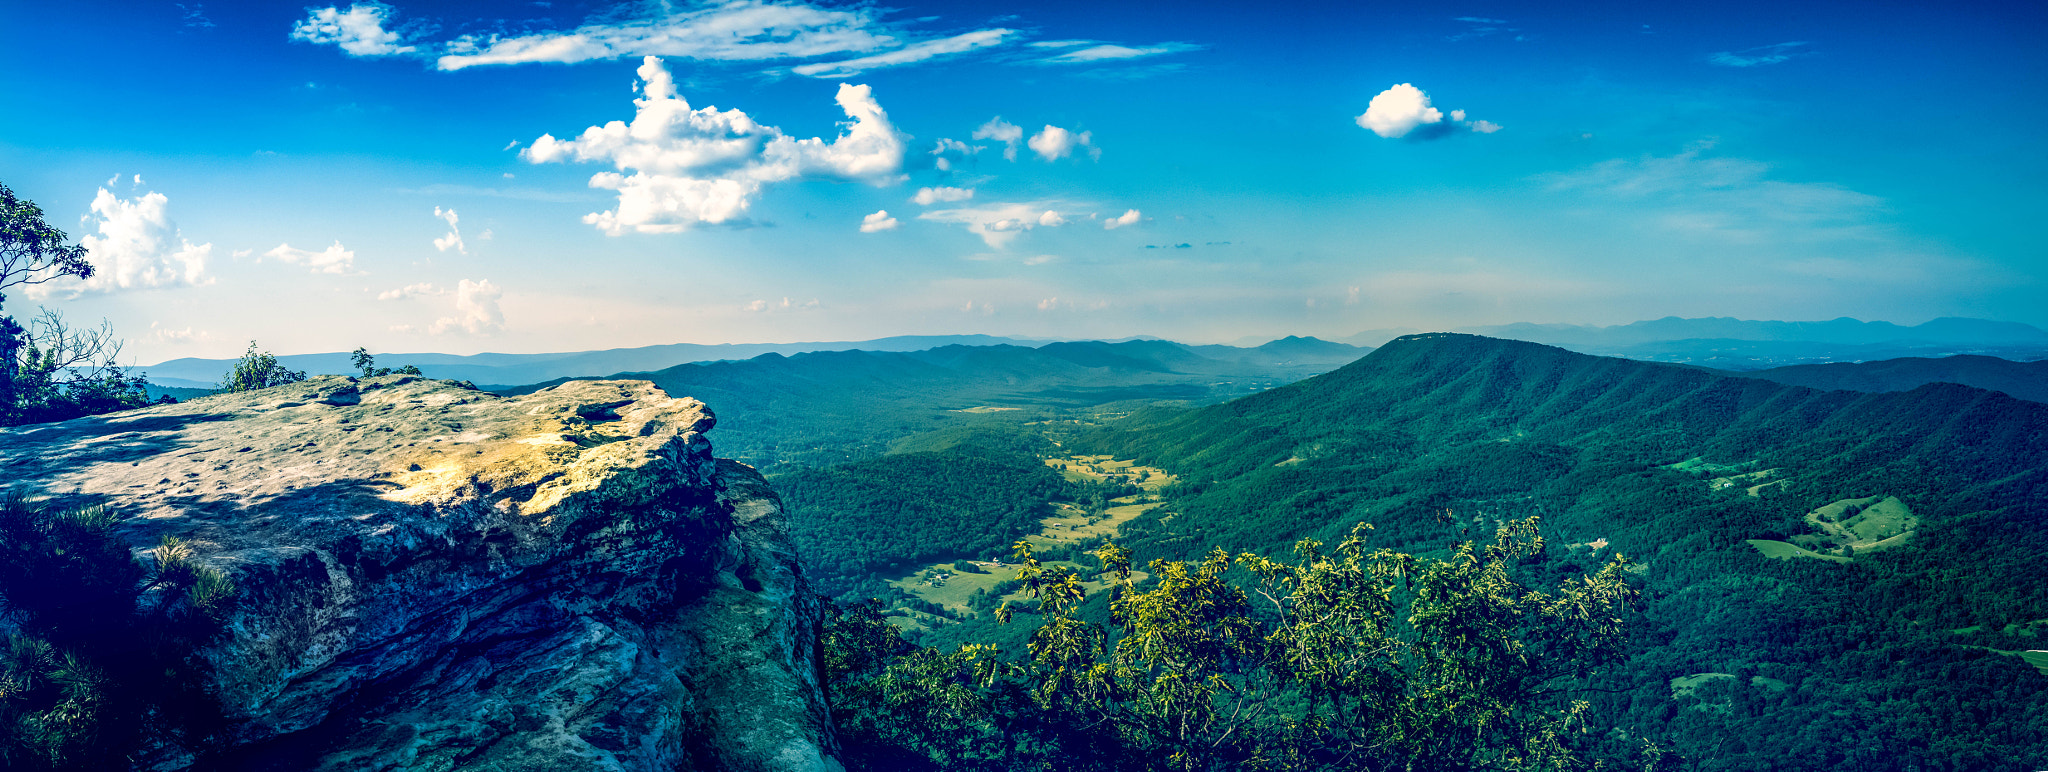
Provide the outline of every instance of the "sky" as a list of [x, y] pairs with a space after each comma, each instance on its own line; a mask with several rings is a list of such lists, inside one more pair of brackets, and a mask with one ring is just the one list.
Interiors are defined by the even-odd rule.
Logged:
[[829, 341], [924, 333], [1079, 338], [1148, 335], [1193, 342], [1529, 322], [1607, 325], [1666, 316], [1921, 321], [1961, 315], [2047, 325], [2048, 15], [2039, 4], [1721, 3], [1704, 4], [1406, 3], [732, 3], [398, 2], [387, 3], [0, 3], [0, 179], [88, 250], [98, 275], [9, 290], [4, 312], [25, 319], [47, 306], [75, 323], [109, 322], [135, 363], [236, 355], [253, 339], [272, 352], [564, 352], [671, 343]]

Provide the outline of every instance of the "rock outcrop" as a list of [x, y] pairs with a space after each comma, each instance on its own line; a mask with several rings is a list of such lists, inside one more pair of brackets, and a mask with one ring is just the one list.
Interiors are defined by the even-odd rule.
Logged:
[[711, 411], [640, 381], [575, 382], [512, 399], [406, 375], [364, 379], [328, 377], [271, 389], [0, 433], [0, 484], [27, 485], [61, 503], [102, 503], [128, 516], [120, 535], [141, 551], [167, 533], [189, 541], [204, 564], [226, 571], [238, 586], [222, 633], [196, 654], [227, 719], [225, 752], [196, 756], [164, 745], [142, 763], [149, 768], [392, 770], [835, 770], [834, 745], [817, 678], [816, 605], [799, 574], [776, 497], [752, 468], [711, 456]]

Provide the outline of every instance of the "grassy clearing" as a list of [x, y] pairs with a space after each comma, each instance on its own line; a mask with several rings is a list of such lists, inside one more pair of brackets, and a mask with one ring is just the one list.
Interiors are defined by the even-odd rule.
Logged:
[[950, 412], [957, 412], [975, 414], [981, 414], [1020, 410], [1023, 408], [1013, 407], [983, 406], [969, 407], [971, 408], [957, 409]]
[[1822, 554], [1784, 541], [1752, 539], [1745, 541], [1767, 557], [1780, 559], [1805, 558], [1815, 558], [1840, 563], [1852, 562], [1850, 557]]
[[1067, 479], [1078, 482], [1090, 482], [1113, 481], [1115, 477], [1129, 482], [1148, 492], [1154, 492], [1177, 481], [1176, 477], [1156, 467], [1140, 466], [1129, 460], [1119, 460], [1107, 455], [1076, 455], [1067, 457], [1047, 459], [1045, 464], [1062, 472]]
[[[891, 585], [921, 599], [946, 607], [950, 610], [964, 614], [972, 612], [967, 602], [977, 591], [992, 592], [997, 584], [1018, 578], [1019, 568], [1013, 564], [973, 561], [989, 573], [982, 574], [960, 573], [952, 570], [949, 563], [930, 567], [906, 577], [890, 581]], [[1048, 561], [1043, 566], [1070, 568], [1088, 577], [1094, 569], [1078, 563], [1063, 561]], [[937, 617], [907, 610], [918, 623], [928, 627], [946, 622]], [[1099, 581], [1083, 581], [1083, 585], [1090, 593], [1103, 589], [1108, 585]], [[1148, 576], [1144, 572], [1133, 570], [1133, 579], [1141, 581]], [[935, 572], [943, 575], [936, 582], [926, 579]], [[1015, 592], [1003, 599], [1022, 600]]]
[[1776, 473], [1777, 469], [1766, 469], [1752, 472], [1716, 477], [1709, 482], [1710, 490], [1721, 490], [1736, 486], [1748, 487], [1752, 484], [1769, 481]]
[[1684, 472], [1702, 472], [1718, 475], [1725, 475], [1733, 473], [1739, 473], [1754, 466], [1756, 461], [1747, 461], [1734, 464], [1720, 464], [1707, 462], [1701, 457], [1694, 457], [1677, 463], [1664, 465], [1663, 468]]
[[1113, 537], [1119, 530], [1121, 525], [1158, 506], [1158, 502], [1141, 502], [1138, 497], [1124, 497], [1110, 501], [1119, 505], [1107, 508], [1102, 515], [1091, 520], [1083, 510], [1063, 503], [1059, 506], [1060, 515], [1040, 521], [1046, 526], [1040, 533], [1025, 537], [1035, 547], [1076, 542], [1097, 537]]
[[1673, 698], [1691, 695], [1696, 689], [1710, 681], [1718, 679], [1732, 679], [1737, 677], [1733, 674], [1714, 672], [1709, 672], [1671, 678], [1670, 683]]
[[2017, 652], [2021, 659], [2034, 666], [2044, 675], [2048, 675], [2048, 650], [2030, 650], [2032, 651]]

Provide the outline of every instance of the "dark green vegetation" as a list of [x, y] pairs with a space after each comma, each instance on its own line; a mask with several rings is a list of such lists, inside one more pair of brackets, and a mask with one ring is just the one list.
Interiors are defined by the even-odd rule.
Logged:
[[1759, 378], [1779, 383], [1829, 390], [1846, 390], [1870, 392], [1907, 391], [1935, 382], [1956, 383], [1999, 392], [2025, 400], [2048, 403], [2048, 361], [2016, 362], [1989, 356], [1960, 355], [1940, 358], [1902, 358], [1868, 362], [1801, 365], [1774, 368], [1745, 373], [1745, 377]]
[[893, 596], [882, 578], [908, 572], [918, 566], [966, 556], [989, 558], [1006, 554], [1008, 544], [1039, 529], [1038, 521], [1052, 514], [1051, 501], [1073, 499], [1086, 493], [1040, 462], [1023, 437], [981, 433], [948, 447], [902, 453], [824, 469], [800, 468], [770, 480], [789, 507], [793, 535], [818, 590], [829, 595], [856, 598]]
[[[1279, 555], [1295, 539], [1333, 540], [1361, 521], [1375, 523], [1377, 544], [1423, 553], [1500, 521], [1540, 514], [1553, 540], [1581, 546], [1548, 550], [1544, 564], [1567, 575], [1612, 552], [1641, 561], [1646, 598], [1644, 628], [1628, 661], [1591, 699], [1590, 724], [1667, 740], [1698, 769], [1978, 769], [2048, 762], [2048, 680], [2006, 651], [2044, 648], [2025, 623], [2048, 614], [2048, 407], [1958, 385], [1936, 384], [1901, 393], [1822, 392], [1689, 368], [1583, 356], [1544, 346], [1459, 335], [1422, 335], [1397, 340], [1352, 365], [1299, 384], [1204, 409], [1151, 411], [1088, 437], [1095, 450], [1165, 468], [1181, 478], [1166, 506], [1125, 526], [1122, 540], [1142, 559], [1193, 559], [1211, 548]], [[1832, 501], [1895, 495], [1921, 519], [1913, 540], [1843, 562], [1769, 559], [1746, 540], [1788, 540], [1812, 529], [1802, 515]], [[1759, 490], [1711, 484], [1724, 470], [1665, 468], [1694, 457], [1741, 469], [1772, 469], [1782, 482]], [[1671, 680], [1707, 673], [1733, 674], [1675, 695]]]
[[127, 545], [113, 535], [119, 516], [98, 508], [60, 511], [11, 497], [0, 500], [0, 601], [4, 601], [10, 631], [0, 641], [0, 767], [12, 770], [99, 770], [125, 768], [129, 753], [144, 741], [199, 748], [208, 741], [215, 709], [198, 687], [186, 660], [195, 646], [218, 630], [218, 615], [235, 589], [222, 573], [193, 563], [189, 548], [168, 538], [141, 560], [131, 558]]
[[220, 391], [229, 393], [250, 391], [307, 380], [307, 373], [290, 370], [280, 365], [275, 357], [268, 352], [260, 350], [253, 339], [243, 357], [221, 378]]
[[997, 617], [1033, 628], [1021, 660], [980, 644], [947, 652], [907, 645], [871, 604], [844, 609], [827, 627], [825, 669], [836, 722], [851, 768], [900, 770], [1367, 770], [1576, 769], [1593, 756], [1654, 768], [1661, 753], [1653, 744], [1583, 731], [1586, 703], [1576, 698], [1586, 676], [1626, 648], [1622, 617], [1634, 595], [1618, 559], [1549, 592], [1523, 583], [1527, 563], [1543, 550], [1532, 520], [1507, 524], [1483, 549], [1461, 544], [1439, 561], [1367, 548], [1356, 531], [1331, 550], [1306, 541], [1289, 561], [1214, 552], [1196, 561], [1153, 561], [1150, 582], [1133, 584], [1129, 553], [1111, 544], [1094, 552], [1112, 583], [1107, 617], [1095, 622], [1082, 614], [1083, 592], [1073, 571], [1042, 566], [1021, 544], [1018, 554], [1029, 614], [1003, 607]]
[[[742, 361], [687, 364], [651, 373], [627, 373], [614, 376], [649, 379], [671, 394], [695, 397], [714, 407], [719, 419], [720, 453], [772, 473], [781, 465], [820, 467], [883, 456], [894, 442], [916, 435], [968, 426], [1006, 426], [1054, 418], [1065, 420], [1069, 411], [1126, 401], [1214, 402], [1289, 383], [1354, 358], [1358, 349], [1296, 338], [1259, 348], [1204, 347], [1213, 357], [1167, 341], [1051, 343], [1040, 347], [955, 345], [908, 353], [852, 351], [762, 356]], [[528, 393], [558, 382], [498, 390], [506, 394]], [[994, 407], [1012, 409], [999, 412], [964, 412]]]

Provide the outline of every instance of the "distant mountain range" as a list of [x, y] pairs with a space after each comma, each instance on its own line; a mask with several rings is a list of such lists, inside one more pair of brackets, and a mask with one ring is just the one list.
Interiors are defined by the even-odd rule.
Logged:
[[[418, 366], [427, 377], [467, 381], [488, 386], [509, 386], [569, 378], [598, 377], [627, 372], [649, 372], [687, 363], [748, 360], [765, 354], [791, 355], [827, 351], [910, 352], [955, 346], [971, 347], [1006, 346], [1033, 348], [1048, 345], [1146, 345], [1166, 358], [1150, 365], [1170, 368], [1166, 361], [1178, 356], [1261, 366], [1342, 365], [1366, 353], [1369, 349], [1310, 338], [1291, 336], [1253, 347], [1214, 345], [1192, 347], [1152, 338], [1133, 338], [1111, 343], [1096, 341], [1051, 343], [1047, 341], [979, 335], [901, 336], [861, 341], [739, 344], [674, 344], [596, 351], [531, 354], [490, 353], [471, 355], [424, 353], [377, 354], [376, 364], [383, 367]], [[188, 389], [211, 389], [236, 360], [181, 358], [138, 369], [160, 386]], [[353, 372], [350, 353], [278, 355], [280, 366], [316, 374], [345, 374]]]
[[[854, 350], [805, 352], [787, 356], [772, 351], [750, 359], [689, 363], [648, 372], [603, 373], [652, 381], [670, 394], [697, 398], [714, 407], [719, 419], [720, 453], [767, 470], [783, 464], [822, 466], [882, 455], [893, 441], [912, 434], [994, 421], [1041, 419], [1064, 410], [1092, 408], [1121, 401], [1212, 403], [1289, 384], [1356, 360], [1368, 350], [1309, 338], [1287, 338], [1256, 347], [1190, 346], [1159, 340], [1054, 342], [1034, 347], [1010, 345], [950, 345], [909, 352]], [[540, 390], [570, 377], [494, 390], [515, 395]]]
[[[1520, 323], [1496, 326], [1464, 328], [1459, 332], [1552, 345], [1583, 353], [1651, 361], [1687, 363], [1729, 370], [1755, 370], [1792, 365], [1914, 357], [1936, 357], [1963, 354], [1990, 355], [2015, 360], [2048, 359], [2048, 332], [2025, 324], [1966, 318], [1939, 318], [1914, 327], [1844, 318], [1825, 321], [1798, 322], [1670, 317], [1607, 327]], [[1343, 340], [1372, 339], [1385, 331], [1371, 331]]]
[[1871, 392], [1910, 391], [1926, 384], [1939, 382], [1956, 383], [1999, 392], [2024, 400], [2048, 403], [2048, 361], [2016, 362], [1989, 356], [1959, 355], [1940, 358], [1911, 357], [1870, 362], [1799, 365], [1736, 373], [1740, 376], [1820, 389]]

